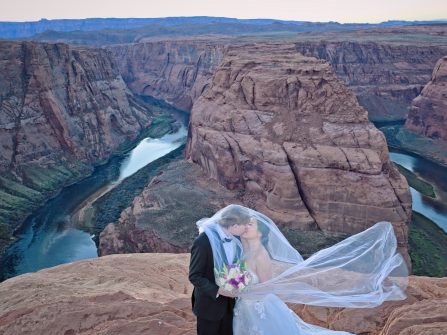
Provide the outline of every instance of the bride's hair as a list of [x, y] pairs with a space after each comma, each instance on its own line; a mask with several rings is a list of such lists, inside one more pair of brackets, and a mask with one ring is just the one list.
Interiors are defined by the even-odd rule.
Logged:
[[226, 228], [230, 227], [234, 225], [243, 225], [248, 224], [251, 217], [247, 208], [237, 205], [229, 205], [222, 211], [220, 220], [218, 222], [222, 227]]
[[258, 231], [261, 233], [261, 237], [260, 238], [262, 245], [267, 246], [269, 240], [269, 236], [270, 230], [268, 226], [263, 222], [262, 221], [257, 219], [258, 218], [252, 218], [256, 220], [257, 226]]

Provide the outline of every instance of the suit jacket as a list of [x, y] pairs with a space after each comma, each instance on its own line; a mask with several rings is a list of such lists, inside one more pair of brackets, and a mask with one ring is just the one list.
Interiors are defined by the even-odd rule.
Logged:
[[189, 270], [189, 281], [193, 284], [194, 288], [192, 295], [192, 305], [194, 314], [199, 318], [215, 321], [222, 319], [226, 311], [233, 308], [235, 303], [235, 299], [222, 296], [216, 297], [219, 287], [215, 284], [214, 265], [212, 250], [207, 234], [203, 233], [197, 237], [193, 243], [191, 251], [191, 258]]

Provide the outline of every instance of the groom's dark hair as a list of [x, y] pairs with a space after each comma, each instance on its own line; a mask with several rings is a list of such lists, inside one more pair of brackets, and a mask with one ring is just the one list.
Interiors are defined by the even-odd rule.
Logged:
[[248, 224], [251, 217], [247, 209], [241, 206], [237, 205], [230, 205], [222, 212], [221, 217], [218, 223], [225, 228], [230, 227], [234, 225], [243, 225]]

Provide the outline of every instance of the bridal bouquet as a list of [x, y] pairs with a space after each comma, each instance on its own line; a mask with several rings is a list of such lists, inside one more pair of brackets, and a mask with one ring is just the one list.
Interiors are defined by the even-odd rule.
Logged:
[[245, 262], [238, 262], [237, 263], [228, 265], [224, 265], [222, 269], [218, 270], [214, 267], [215, 276], [217, 285], [227, 291], [232, 292], [242, 292], [247, 286], [250, 283], [251, 279], [250, 273], [247, 270]]

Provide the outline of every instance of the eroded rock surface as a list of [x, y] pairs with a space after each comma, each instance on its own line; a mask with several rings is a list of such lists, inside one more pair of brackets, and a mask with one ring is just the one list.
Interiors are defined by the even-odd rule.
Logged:
[[419, 96], [414, 99], [410, 108], [408, 116], [405, 125], [407, 129], [434, 140], [442, 141], [447, 143], [447, 55], [438, 60], [434, 68], [431, 80], [424, 88]]
[[[195, 318], [191, 311], [190, 298], [192, 287], [187, 278], [189, 261], [189, 254], [132, 254], [130, 255], [114, 255], [67, 264], [13, 278], [0, 284], [0, 332], [5, 335], [29, 334], [40, 335], [80, 334], [85, 335], [120, 334], [118, 335], [159, 334], [192, 335], [196, 333]], [[343, 330], [366, 335], [405, 335], [416, 334], [444, 335], [447, 329], [447, 279], [411, 276], [407, 293], [408, 298], [404, 301], [388, 302], [374, 309], [349, 309], [314, 307], [298, 305], [290, 306], [307, 322], [338, 330]]]
[[166, 254], [135, 254], [131, 255], [117, 255], [67, 264], [38, 272], [13, 278], [0, 284], [0, 333], [5, 335], [30, 334], [55, 335], [82, 334], [86, 335], [117, 334], [152, 334], [156, 335], [175, 334], [195, 334], [195, 318], [191, 312], [190, 301], [191, 287], [187, 279], [188, 255]]
[[407, 292], [407, 299], [403, 301], [387, 302], [373, 309], [347, 309], [318, 307], [299, 305], [292, 306], [293, 310], [299, 314], [305, 321], [333, 329], [350, 331], [356, 334], [401, 335], [410, 335], [414, 334], [423, 335], [441, 335], [447, 333], [447, 315], [445, 311], [447, 307], [447, 278], [437, 278], [410, 276]]
[[356, 98], [336, 76], [328, 62], [296, 54], [294, 45], [247, 45], [243, 47], [229, 48], [214, 75], [210, 87], [195, 101], [191, 114], [190, 129], [187, 147], [187, 157], [202, 167], [206, 174], [230, 190], [241, 190], [244, 203], [265, 213], [281, 225], [306, 230], [318, 230], [349, 233], [357, 233], [379, 221], [385, 220], [393, 223], [402, 253], [407, 256], [407, 228], [411, 213], [411, 199], [407, 182], [395, 169], [390, 162], [385, 138], [368, 120], [367, 113], [358, 103]]
[[120, 72], [132, 91], [137, 94], [154, 96], [167, 101], [184, 110], [189, 111], [194, 101], [206, 88], [215, 69], [220, 62], [224, 51], [224, 46], [211, 40], [177, 40], [140, 43], [109, 47], [119, 67]]
[[[403, 43], [369, 42], [339, 41], [318, 41], [314, 42], [300, 42], [296, 44], [297, 50], [305, 55], [315, 57], [329, 61], [337, 74], [356, 95], [360, 103], [369, 113], [369, 118], [374, 121], [401, 120], [406, 118], [408, 108], [413, 100], [421, 91], [425, 84], [429, 81], [433, 67], [438, 59], [447, 53], [447, 47], [432, 45], [421, 46], [414, 43]], [[368, 39], [368, 34], [375, 31], [359, 31], [358, 39], [364, 34], [364, 38]], [[406, 27], [402, 33], [408, 33]]]
[[[104, 162], [122, 145], [136, 139], [143, 129], [151, 125], [153, 114], [146, 105], [135, 98], [126, 85], [107, 51], [99, 49], [69, 46], [64, 44], [51, 44], [31, 42], [14, 42], [2, 41], [0, 45], [0, 137], [0, 235], [4, 235], [5, 229], [12, 231], [35, 209], [62, 187], [76, 181], [92, 172], [92, 165]], [[0, 255], [4, 244], [0, 242]]]
[[208, 179], [198, 165], [184, 160], [178, 160], [163, 166], [162, 171], [150, 181], [141, 194], [134, 199], [131, 205], [122, 212], [118, 222], [110, 223], [100, 235], [98, 251], [100, 255], [105, 255], [117, 253], [144, 252], [187, 252], [198, 232], [195, 222], [204, 217], [210, 217], [219, 209], [229, 204], [238, 202], [237, 193], [226, 189], [214, 180]]
[[74, 47], [63, 44], [51, 44], [28, 42], [0, 42], [0, 53], [2, 57], [0, 68], [2, 75], [0, 79], [0, 140], [2, 144], [0, 151], [0, 169], [7, 170], [23, 164], [37, 161], [41, 164], [46, 161], [51, 162], [60, 157], [70, 158], [89, 163], [99, 161], [108, 157], [112, 151], [125, 141], [135, 138], [139, 132], [150, 124], [150, 117], [145, 109], [135, 101], [107, 52], [103, 50]]

